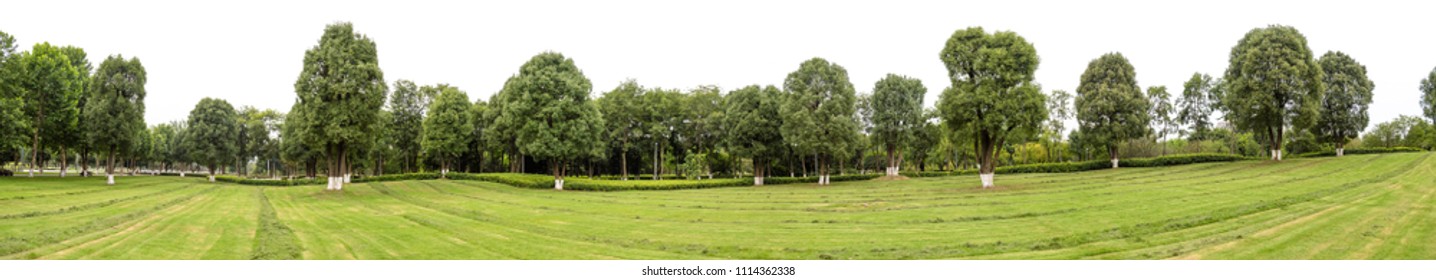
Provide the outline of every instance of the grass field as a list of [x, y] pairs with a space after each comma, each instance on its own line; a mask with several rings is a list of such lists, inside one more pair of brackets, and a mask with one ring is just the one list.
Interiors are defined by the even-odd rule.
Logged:
[[120, 177], [116, 186], [103, 186], [103, 178], [0, 178], [0, 257], [18, 259], [764, 259], [1436, 259], [1436, 160], [1427, 152], [1287, 160], [1283, 162], [1253, 161], [1051, 174], [1001, 175], [996, 189], [979, 189], [974, 176], [840, 182], [822, 188], [812, 184], [663, 191], [587, 192], [528, 189], [486, 182], [440, 180], [355, 183], [341, 193], [324, 192], [322, 186], [263, 187], [204, 182], [202, 178]]

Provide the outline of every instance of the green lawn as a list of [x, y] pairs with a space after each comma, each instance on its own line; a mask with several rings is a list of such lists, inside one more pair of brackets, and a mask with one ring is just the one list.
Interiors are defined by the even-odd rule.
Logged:
[[16, 259], [659, 259], [1251, 259], [1436, 259], [1436, 161], [1426, 152], [1286, 160], [1282, 162], [1253, 161], [1051, 174], [998, 175], [998, 189], [979, 189], [975, 176], [841, 182], [822, 187], [810, 184], [661, 191], [588, 192], [528, 189], [487, 182], [442, 180], [355, 183], [342, 192], [324, 192], [322, 186], [263, 187], [204, 182], [202, 178], [152, 177], [117, 177], [117, 186], [103, 186], [103, 178], [0, 178], [0, 257]]

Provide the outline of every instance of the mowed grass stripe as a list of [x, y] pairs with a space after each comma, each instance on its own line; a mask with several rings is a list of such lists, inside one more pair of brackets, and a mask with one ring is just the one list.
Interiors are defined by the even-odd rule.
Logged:
[[[6, 231], [4, 238], [0, 240], [0, 256], [7, 258], [36, 258], [58, 250], [103, 237], [103, 232], [117, 232], [125, 225], [186, 202], [218, 188], [219, 187], [202, 187], [200, 188], [189, 188], [194, 191], [172, 193], [175, 197], [171, 197], [133, 201], [134, 205], [124, 205], [127, 207], [107, 207], [89, 217], [77, 219], [67, 223], [52, 221], [45, 221], [39, 224], [32, 224], [21, 230]], [[21, 252], [35, 250], [22, 255]]]

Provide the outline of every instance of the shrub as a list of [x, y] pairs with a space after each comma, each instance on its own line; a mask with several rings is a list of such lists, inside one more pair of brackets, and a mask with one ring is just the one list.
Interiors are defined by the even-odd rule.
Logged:
[[374, 182], [398, 181], [405, 180], [432, 180], [440, 178], [440, 174], [436, 173], [403, 173], [401, 174], [392, 174], [376, 176], [369, 176], [351, 179], [352, 183]]
[[[775, 185], [799, 183], [816, 183], [818, 178], [817, 176], [812, 176], [810, 177], [765, 177], [764, 180], [765, 185]], [[883, 174], [877, 173], [872, 173], [868, 174], [858, 174], [836, 175], [829, 176], [830, 181], [835, 182], [845, 181], [868, 180], [874, 179], [883, 176]], [[751, 177], [748, 181], [751, 183]]]
[[[1251, 158], [1238, 155], [1210, 153], [1200, 153], [1196, 154], [1182, 154], [1148, 158], [1120, 159], [1119, 167], [1158, 167], [1210, 162], [1224, 162], [1246, 160]], [[1046, 173], [1062, 173], [1109, 169], [1111, 165], [1109, 160], [1092, 160], [1094, 161], [1046, 163], [1003, 166], [996, 168], [995, 174]], [[903, 176], [912, 177], [934, 177], [960, 175], [970, 175], [977, 174], [977, 170], [970, 170], [956, 171], [901, 172]]]
[[[310, 179], [250, 179], [233, 176], [223, 175], [217, 175], [214, 180], [221, 182], [226, 182], [244, 185], [273, 186], [287, 186], [310, 185], [318, 185], [326, 182], [318, 178]], [[195, 176], [198, 178], [206, 178], [201, 176]]]
[[450, 172], [448, 178], [452, 180], [464, 180], [485, 181], [509, 185], [519, 187], [541, 189], [553, 189], [553, 177], [546, 175], [514, 173], [462, 173]]
[[645, 190], [664, 190], [695, 189], [725, 187], [752, 186], [752, 178], [736, 178], [693, 180], [633, 180], [625, 181], [570, 178], [565, 180], [565, 190], [604, 191]]
[[9, 177], [14, 175], [13, 171], [6, 169], [0, 169], [0, 177]]

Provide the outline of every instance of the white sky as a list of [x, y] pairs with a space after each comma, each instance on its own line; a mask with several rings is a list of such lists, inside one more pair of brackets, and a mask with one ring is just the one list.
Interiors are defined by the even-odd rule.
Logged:
[[1175, 95], [1194, 71], [1219, 77], [1226, 67], [1230, 48], [1250, 29], [1271, 24], [1293, 25], [1306, 35], [1316, 57], [1330, 50], [1344, 51], [1368, 67], [1369, 75], [1376, 85], [1371, 125], [1405, 114], [1420, 115], [1418, 83], [1436, 64], [1436, 39], [1430, 1], [984, 1], [773, 2], [777, 1], [516, 1], [510, 4], [415, 1], [220, 1], [216, 3], [125, 1], [25, 1], [0, 4], [0, 29], [15, 36], [24, 50], [40, 41], [83, 47], [96, 67], [107, 55], [139, 56], [148, 72], [146, 121], [151, 124], [184, 118], [201, 97], [218, 97], [236, 104], [287, 111], [294, 100], [293, 84], [302, 65], [303, 52], [316, 44], [326, 24], [348, 20], [376, 42], [387, 83], [406, 78], [421, 84], [448, 83], [467, 91], [472, 98], [487, 98], [531, 56], [550, 49], [572, 57], [594, 84], [594, 97], [631, 77], [644, 86], [686, 89], [710, 83], [728, 90], [751, 84], [781, 84], [783, 78], [807, 58], [822, 57], [846, 67], [858, 92], [870, 92], [875, 81], [890, 72], [921, 78], [929, 90], [925, 103], [930, 107], [949, 83], [937, 54], [953, 31], [971, 26], [1015, 31], [1034, 44], [1042, 60], [1036, 78], [1047, 90], [1074, 90], [1086, 63], [1106, 52], [1120, 51], [1135, 65], [1140, 86], [1166, 85]]

